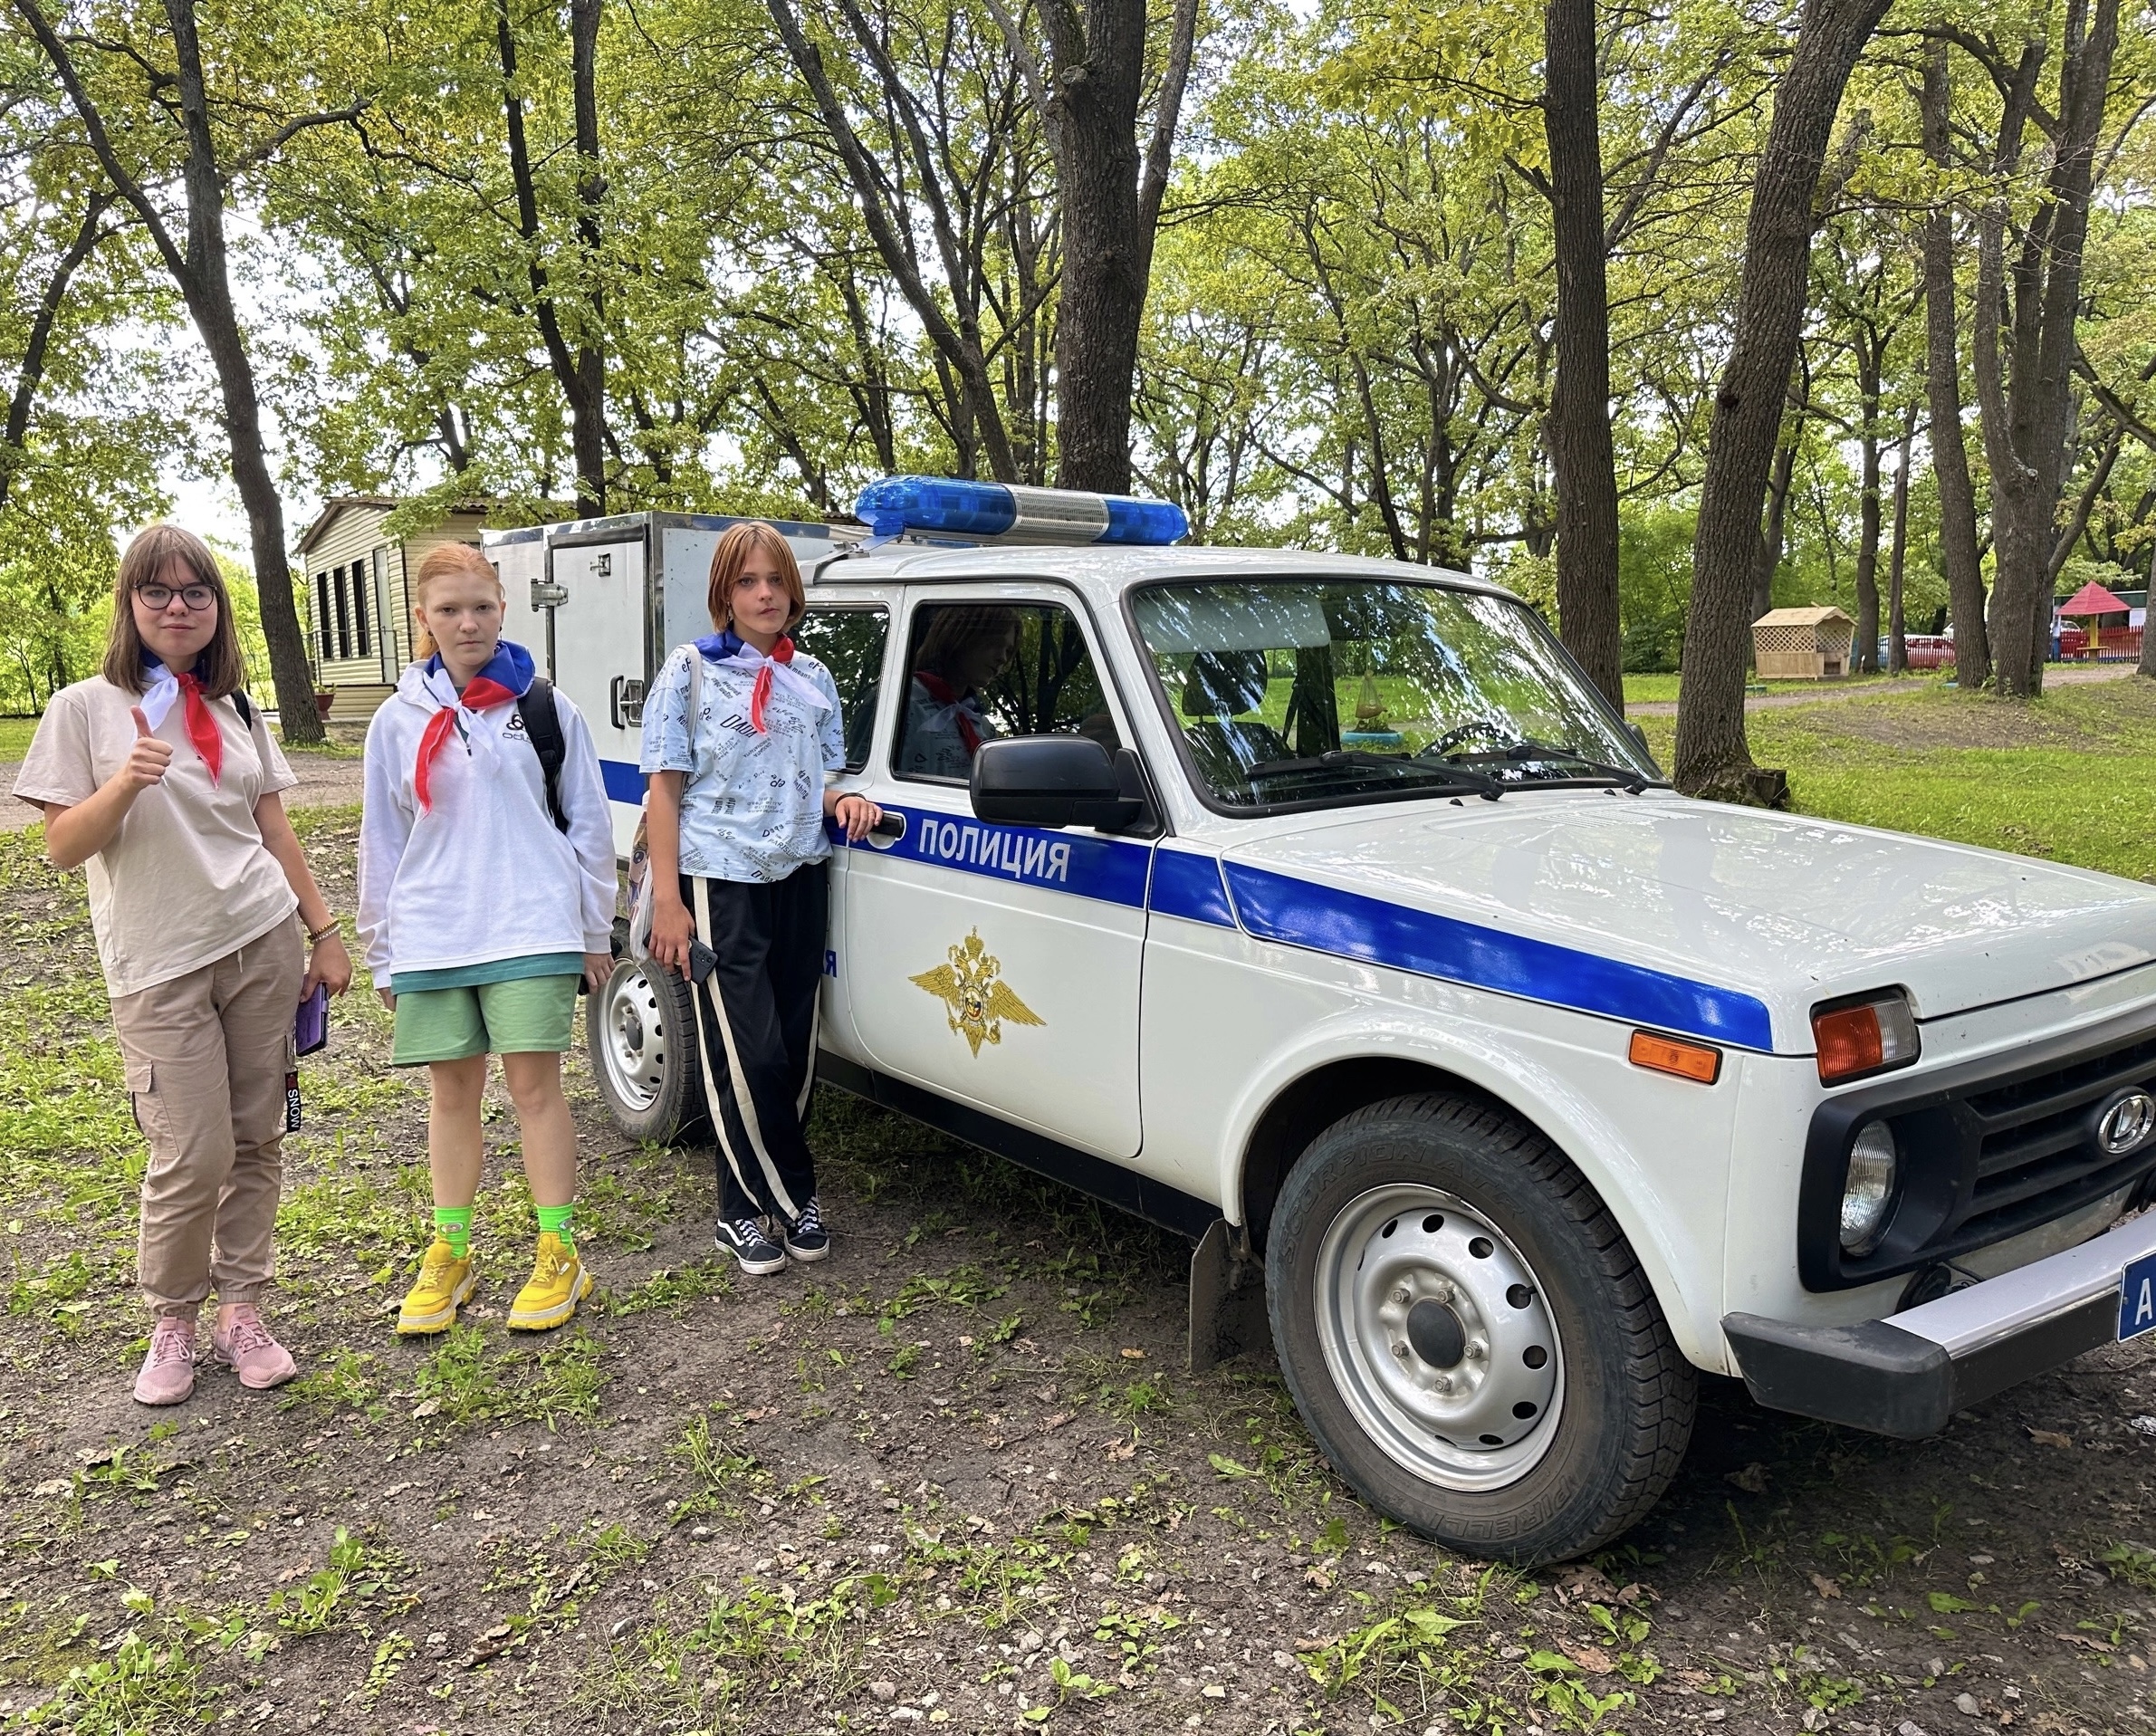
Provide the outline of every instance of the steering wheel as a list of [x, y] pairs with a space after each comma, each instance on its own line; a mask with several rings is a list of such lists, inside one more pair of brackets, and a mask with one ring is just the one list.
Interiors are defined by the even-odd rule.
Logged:
[[1416, 758], [1442, 757], [1455, 745], [1478, 736], [1484, 737], [1509, 747], [1513, 738], [1511, 733], [1504, 726], [1486, 719], [1471, 719], [1436, 738], [1417, 752]]

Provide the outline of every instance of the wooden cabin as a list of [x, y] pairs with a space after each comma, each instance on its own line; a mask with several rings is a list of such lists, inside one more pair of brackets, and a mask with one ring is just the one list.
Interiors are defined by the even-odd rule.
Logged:
[[1811, 679], [1839, 678], [1848, 675], [1854, 632], [1854, 620], [1836, 607], [1777, 608], [1753, 623], [1756, 670], [1758, 679]]
[[398, 538], [384, 534], [385, 523], [403, 503], [392, 497], [364, 495], [331, 498], [299, 540], [296, 562], [308, 585], [311, 648], [318, 691], [335, 695], [328, 715], [334, 721], [365, 721], [388, 697], [411, 653], [411, 622], [407, 580], [429, 549], [446, 541], [477, 543], [490, 510], [488, 502], [460, 503], [431, 530]]

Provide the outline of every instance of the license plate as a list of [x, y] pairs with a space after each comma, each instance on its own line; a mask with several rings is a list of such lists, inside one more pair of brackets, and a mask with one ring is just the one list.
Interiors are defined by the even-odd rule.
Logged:
[[2118, 1338], [2122, 1342], [2156, 1328], [2156, 1253], [2144, 1256], [2125, 1267], [2121, 1278]]

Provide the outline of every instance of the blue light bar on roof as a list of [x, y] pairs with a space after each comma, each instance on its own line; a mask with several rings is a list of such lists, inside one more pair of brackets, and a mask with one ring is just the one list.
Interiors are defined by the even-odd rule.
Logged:
[[855, 511], [877, 538], [915, 533], [1034, 543], [1170, 545], [1188, 535], [1188, 523], [1181, 508], [1170, 503], [1076, 491], [918, 476], [892, 476], [869, 484], [858, 496]]

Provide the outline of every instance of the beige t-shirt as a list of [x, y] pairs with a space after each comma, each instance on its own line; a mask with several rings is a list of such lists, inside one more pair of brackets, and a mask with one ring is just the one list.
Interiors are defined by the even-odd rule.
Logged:
[[[210, 704], [224, 742], [221, 781], [216, 785], [187, 732], [184, 701], [174, 704], [155, 734], [176, 748], [163, 782], [139, 792], [111, 842], [85, 863], [92, 926], [109, 992], [116, 1000], [185, 975], [263, 935], [295, 913], [297, 897], [264, 845], [253, 812], [260, 798], [296, 786], [297, 781], [256, 710], [251, 729], [226, 697]], [[38, 726], [13, 792], [24, 801], [76, 805], [92, 796], [124, 763], [137, 734], [131, 712], [139, 698], [98, 676], [71, 686], [54, 695]]]

